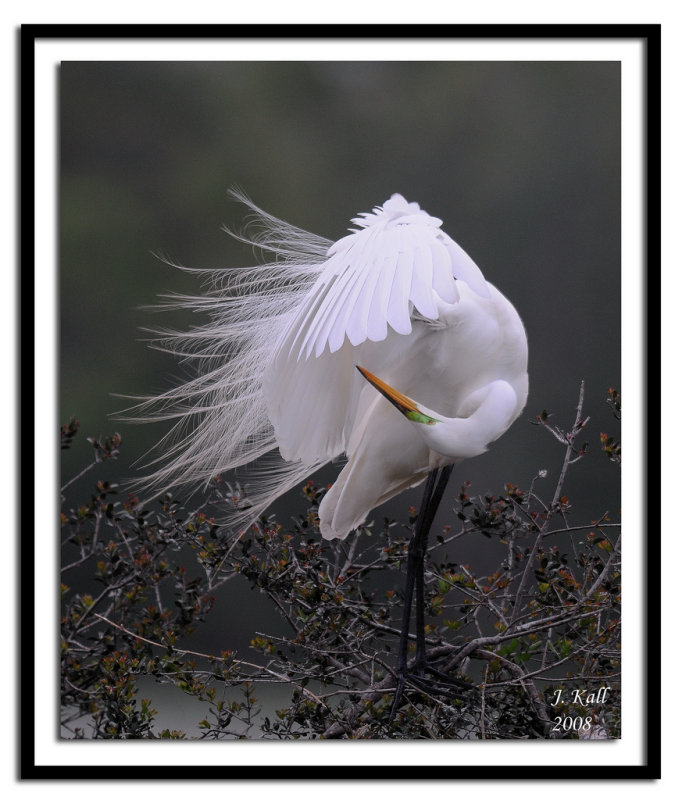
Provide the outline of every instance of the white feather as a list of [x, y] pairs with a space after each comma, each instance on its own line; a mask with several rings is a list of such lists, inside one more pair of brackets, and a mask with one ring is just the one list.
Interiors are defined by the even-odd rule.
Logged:
[[359, 423], [378, 396], [353, 367], [359, 363], [376, 373], [392, 367], [427, 328], [413, 333], [413, 309], [428, 319], [438, 319], [440, 305], [456, 303], [460, 296], [454, 278], [466, 281], [483, 298], [490, 293], [477, 265], [440, 229], [441, 221], [395, 194], [383, 206], [352, 220], [357, 227], [335, 243], [296, 228], [262, 211], [240, 192], [232, 193], [252, 211], [256, 226], [235, 237], [275, 256], [271, 263], [238, 269], [191, 270], [205, 281], [205, 293], [197, 297], [179, 295], [167, 297], [163, 308], [182, 308], [207, 314], [207, 323], [186, 332], [160, 331], [157, 345], [194, 364], [197, 377], [158, 396], [144, 399], [136, 408], [136, 420], [165, 419], [176, 423], [157, 448], [156, 469], [145, 485], [159, 491], [181, 484], [205, 484], [215, 475], [249, 465], [251, 508], [235, 512], [232, 521], [241, 526], [262, 514], [276, 497], [303, 481], [322, 464], [350, 450], [351, 434], [357, 447]]

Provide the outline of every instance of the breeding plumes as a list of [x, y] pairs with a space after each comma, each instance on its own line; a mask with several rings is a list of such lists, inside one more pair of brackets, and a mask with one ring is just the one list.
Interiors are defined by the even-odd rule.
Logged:
[[513, 306], [485, 279], [476, 264], [441, 228], [442, 222], [395, 193], [384, 205], [353, 219], [351, 233], [334, 243], [285, 223], [261, 210], [241, 193], [232, 194], [253, 212], [247, 234], [235, 235], [270, 256], [269, 263], [244, 268], [194, 270], [206, 283], [202, 296], [167, 295], [163, 308], [180, 307], [205, 314], [207, 322], [186, 332], [162, 331], [157, 344], [194, 363], [194, 378], [138, 406], [139, 419], [174, 419], [177, 423], [159, 446], [160, 455], [148, 485], [161, 491], [175, 485], [207, 484], [215, 475], [242, 468], [250, 502], [230, 513], [229, 521], [236, 529], [258, 518], [279, 495], [300, 484], [325, 463], [345, 455], [348, 461], [319, 507], [320, 529], [324, 538], [345, 538], [376, 506], [423, 480], [431, 470], [483, 453], [519, 416], [527, 396], [527, 344], [523, 326]]

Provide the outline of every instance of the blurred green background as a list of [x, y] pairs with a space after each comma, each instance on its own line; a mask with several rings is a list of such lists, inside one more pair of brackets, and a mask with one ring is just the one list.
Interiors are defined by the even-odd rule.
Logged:
[[[557, 476], [563, 453], [551, 436], [529, 423], [543, 408], [556, 414], [552, 421], [568, 426], [572, 423], [581, 379], [585, 380], [585, 412], [593, 418], [585, 434], [594, 449], [568, 480], [566, 494], [594, 517], [607, 510], [616, 518], [620, 507], [618, 473], [599, 451], [599, 431], [614, 432], [615, 423], [604, 400], [608, 388], [620, 386], [620, 65], [615, 62], [448, 62], [184, 63], [72, 62], [61, 64], [61, 236], [60, 251], [61, 361], [60, 410], [63, 423], [73, 414], [80, 419], [82, 434], [63, 459], [63, 479], [75, 474], [91, 456], [84, 437], [118, 430], [124, 438], [121, 459], [103, 472], [114, 481], [138, 475], [133, 464], [163, 433], [162, 427], [124, 425], [107, 417], [128, 404], [114, 396], [154, 393], [186, 374], [171, 358], [147, 348], [139, 328], [161, 324], [188, 325], [192, 320], [160, 317], [138, 307], [153, 304], [160, 291], [197, 291], [196, 280], [161, 263], [154, 252], [193, 268], [253, 263], [254, 254], [221, 231], [223, 223], [239, 228], [243, 209], [226, 198], [227, 188], [240, 185], [260, 207], [307, 230], [335, 239], [345, 234], [351, 217], [384, 202], [395, 191], [444, 220], [443, 229], [463, 246], [490, 280], [515, 304], [527, 328], [530, 350], [530, 397], [521, 419], [488, 453], [456, 470], [453, 487], [470, 479], [472, 493], [500, 492], [506, 481], [525, 486], [540, 468]], [[408, 505], [418, 503], [418, 489], [381, 511], [404, 521]], [[281, 518], [304, 508], [297, 492], [277, 505]], [[323, 478], [332, 481], [339, 467], [330, 467]], [[81, 482], [66, 501], [87, 489]]]

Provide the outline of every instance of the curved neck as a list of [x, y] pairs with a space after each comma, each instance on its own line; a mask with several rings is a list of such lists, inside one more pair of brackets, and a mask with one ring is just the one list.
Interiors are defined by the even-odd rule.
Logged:
[[466, 398], [465, 405], [473, 410], [468, 416], [452, 418], [443, 417], [423, 408], [423, 411], [439, 420], [437, 425], [420, 425], [420, 430], [429, 447], [436, 452], [453, 460], [475, 456], [486, 452], [489, 444], [501, 436], [514, 420], [518, 405], [518, 397], [510, 384], [502, 380], [496, 380]]

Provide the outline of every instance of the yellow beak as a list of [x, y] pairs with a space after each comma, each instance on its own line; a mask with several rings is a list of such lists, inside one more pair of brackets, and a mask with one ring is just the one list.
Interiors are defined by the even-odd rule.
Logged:
[[427, 415], [420, 411], [417, 405], [412, 399], [401, 393], [359, 365], [355, 365], [366, 380], [394, 405], [399, 411], [412, 421], [424, 424], [432, 425], [439, 421]]

